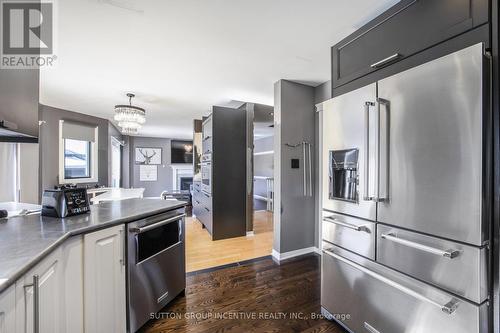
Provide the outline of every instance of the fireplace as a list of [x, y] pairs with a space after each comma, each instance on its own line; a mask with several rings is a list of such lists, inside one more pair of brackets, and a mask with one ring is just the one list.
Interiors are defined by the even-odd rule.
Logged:
[[193, 166], [190, 164], [172, 164], [171, 166], [173, 170], [172, 179], [172, 190], [176, 191], [185, 190], [189, 190], [190, 186], [193, 182]]
[[186, 190], [190, 190], [190, 188], [193, 183], [193, 177], [180, 177], [180, 184], [179, 188], [181, 191]]

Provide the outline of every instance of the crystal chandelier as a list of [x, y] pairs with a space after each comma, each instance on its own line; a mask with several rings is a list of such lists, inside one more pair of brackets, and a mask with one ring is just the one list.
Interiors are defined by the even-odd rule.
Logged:
[[130, 92], [126, 95], [129, 99], [129, 105], [115, 105], [115, 113], [114, 120], [118, 122], [118, 126], [122, 128], [122, 133], [130, 135], [131, 134], [137, 134], [139, 130], [146, 121], [145, 116], [145, 109], [132, 105], [132, 99], [136, 96]]

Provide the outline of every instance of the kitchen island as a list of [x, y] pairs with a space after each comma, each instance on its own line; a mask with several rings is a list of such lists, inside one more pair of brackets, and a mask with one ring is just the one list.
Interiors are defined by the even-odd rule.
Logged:
[[180, 201], [170, 201], [147, 199], [131, 199], [121, 201], [107, 202], [92, 206], [90, 213], [66, 218], [43, 217], [38, 214], [15, 217], [0, 221], [0, 316], [4, 315], [7, 332], [38, 331], [36, 332], [126, 332], [125, 280], [126, 270], [126, 224], [148, 219], [171, 212], [183, 212], [185, 203]]

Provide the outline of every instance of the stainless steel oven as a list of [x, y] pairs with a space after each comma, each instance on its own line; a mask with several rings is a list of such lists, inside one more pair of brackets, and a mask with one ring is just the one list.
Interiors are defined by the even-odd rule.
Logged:
[[212, 186], [211, 177], [212, 179], [212, 162], [209, 160], [203, 160], [201, 164], [201, 176], [202, 180], [201, 189], [204, 192], [211, 194]]
[[128, 251], [127, 282], [129, 332], [135, 332], [150, 319], [150, 315], [159, 311], [185, 289], [186, 284], [185, 277], [184, 208], [152, 217], [128, 224], [128, 236], [127, 245]]

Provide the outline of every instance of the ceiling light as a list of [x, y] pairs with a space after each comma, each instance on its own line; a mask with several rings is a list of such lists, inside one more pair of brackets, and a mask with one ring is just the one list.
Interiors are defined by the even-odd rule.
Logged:
[[114, 120], [118, 122], [118, 126], [122, 128], [122, 134], [137, 134], [139, 130], [146, 121], [145, 116], [145, 109], [132, 105], [132, 99], [136, 96], [130, 92], [126, 95], [129, 99], [129, 105], [115, 105], [115, 113]]

